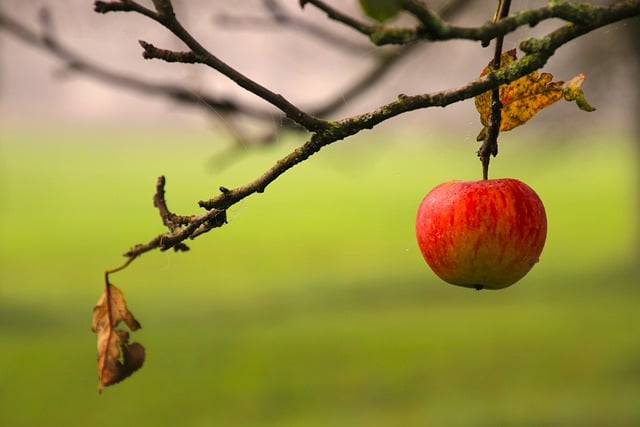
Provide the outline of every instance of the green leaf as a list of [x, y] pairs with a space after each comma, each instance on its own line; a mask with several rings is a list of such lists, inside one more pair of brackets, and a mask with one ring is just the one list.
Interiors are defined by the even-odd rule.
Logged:
[[570, 101], [575, 101], [577, 105], [581, 110], [589, 112], [595, 111], [595, 108], [590, 105], [586, 100], [584, 93], [581, 88], [583, 81], [584, 83], [585, 78], [584, 74], [580, 73], [580, 74], [564, 84], [562, 87], [563, 96], [565, 100]]
[[360, 5], [364, 13], [371, 18], [382, 23], [396, 16], [402, 8], [403, 0], [359, 0]]

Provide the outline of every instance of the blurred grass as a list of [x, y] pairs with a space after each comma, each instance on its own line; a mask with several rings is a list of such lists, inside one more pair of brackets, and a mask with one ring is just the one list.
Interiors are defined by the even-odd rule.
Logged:
[[114, 278], [145, 328], [133, 335], [147, 347], [148, 359], [142, 371], [100, 395], [96, 395], [95, 336], [89, 332], [91, 310], [102, 289], [102, 271], [122, 263], [121, 252], [163, 231], [151, 201], [157, 175], [166, 174], [169, 207], [180, 213], [197, 212], [195, 201], [214, 195], [220, 185], [230, 187], [249, 182], [300, 141], [290, 140], [271, 148], [245, 152], [227, 169], [216, 168], [210, 158], [221, 146], [208, 134], [127, 132], [5, 131], [0, 142], [0, 234], [0, 426], [64, 425], [243, 426], [479, 426], [640, 425], [640, 346], [637, 316], [640, 291], [634, 235], [637, 223], [634, 151], [630, 140], [595, 135], [588, 140], [559, 143], [509, 140], [492, 163], [492, 176], [514, 176], [532, 185], [546, 204], [550, 230], [542, 260], [523, 281], [501, 292], [477, 292], [445, 285], [427, 269], [414, 243], [413, 224], [416, 207], [428, 189], [447, 179], [478, 179], [479, 165], [468, 142], [449, 137], [370, 134], [331, 146], [280, 178], [262, 195], [254, 195], [229, 211], [230, 224], [196, 240], [188, 254], [158, 253], [147, 254]]

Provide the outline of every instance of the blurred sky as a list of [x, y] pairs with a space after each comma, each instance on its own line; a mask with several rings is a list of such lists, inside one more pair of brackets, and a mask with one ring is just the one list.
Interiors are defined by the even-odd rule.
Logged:
[[[178, 18], [212, 52], [232, 66], [303, 108], [315, 106], [340, 95], [359, 75], [372, 67], [378, 48], [371, 46], [364, 37], [328, 19], [311, 6], [300, 10], [297, 0], [281, 0], [289, 12], [308, 22], [322, 25], [344, 39], [363, 48], [357, 52], [324, 42], [292, 29], [273, 26], [222, 24], [219, 18], [226, 16], [253, 18], [267, 16], [262, 0], [236, 0], [232, 2], [212, 2], [175, 0]], [[4, 31], [0, 31], [0, 124], [16, 126], [74, 125], [143, 126], [149, 125], [210, 126], [205, 108], [186, 108], [161, 98], [142, 95], [98, 82], [92, 78], [65, 70], [59, 60], [18, 40]], [[33, 28], [41, 27], [37, 16], [44, 6], [51, 12], [53, 32], [60, 42], [95, 64], [153, 82], [176, 83], [192, 90], [233, 97], [258, 106], [266, 104], [215, 72], [203, 67], [143, 60], [138, 40], [145, 40], [159, 47], [180, 50], [184, 47], [167, 30], [139, 15], [132, 13], [95, 14], [90, 0], [0, 0], [2, 11]], [[627, 128], [637, 116], [629, 92], [629, 84], [636, 85], [638, 63], [628, 60], [633, 56], [629, 41], [629, 25], [638, 25], [638, 19], [605, 27], [561, 48], [544, 69], [564, 81], [583, 71], [588, 76], [584, 88], [588, 101], [599, 109], [596, 113], [585, 113], [566, 101], [543, 112], [528, 127], [567, 133]], [[331, 117], [335, 119], [369, 110], [394, 99], [399, 93], [418, 94], [456, 87], [475, 78], [491, 56], [491, 51], [467, 40], [429, 44], [409, 58], [404, 60], [368, 95], [351, 103]], [[442, 109], [429, 109], [409, 114], [395, 122], [458, 130], [462, 127], [475, 136], [479, 123], [472, 101], [467, 101]], [[493, 2], [474, 2], [470, 10], [453, 20], [458, 24], [479, 25], [491, 17]], [[562, 23], [554, 21], [523, 29], [507, 38], [504, 47], [511, 48], [524, 38], [543, 35]], [[358, 15], [357, 0], [331, 2], [341, 9]], [[512, 11], [545, 5], [545, 1], [516, 1]]]

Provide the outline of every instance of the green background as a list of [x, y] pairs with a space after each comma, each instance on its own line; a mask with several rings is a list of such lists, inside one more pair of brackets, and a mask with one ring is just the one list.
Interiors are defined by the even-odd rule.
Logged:
[[630, 139], [599, 134], [570, 141], [548, 141], [516, 131], [502, 137], [500, 156], [492, 161], [491, 176], [513, 176], [530, 184], [544, 200], [550, 229], [541, 262], [520, 282], [504, 291], [476, 291], [445, 285], [425, 265], [415, 243], [413, 225], [417, 206], [428, 190], [444, 180], [480, 178], [480, 167], [471, 138], [436, 135], [367, 133], [327, 148], [281, 177], [261, 195], [254, 195], [229, 210], [229, 224], [193, 241], [190, 253], [152, 252], [113, 277], [143, 327], [131, 337], [147, 347], [147, 361], [142, 369], [124, 382], [97, 394], [96, 336], [90, 332], [92, 308], [103, 290], [103, 271], [125, 261], [120, 255], [132, 245], [149, 240], [164, 230], [151, 200], [157, 175], [166, 174], [168, 207], [181, 214], [198, 212], [196, 201], [214, 195], [220, 185], [232, 187], [251, 181], [302, 140], [300, 136], [287, 137], [275, 147], [242, 151], [225, 167], [219, 163], [222, 143], [209, 133], [45, 129], [30, 132], [4, 129], [0, 147], [0, 426], [109, 426], [428, 426], [640, 426], [640, 278], [635, 237], [638, 225], [636, 152]]

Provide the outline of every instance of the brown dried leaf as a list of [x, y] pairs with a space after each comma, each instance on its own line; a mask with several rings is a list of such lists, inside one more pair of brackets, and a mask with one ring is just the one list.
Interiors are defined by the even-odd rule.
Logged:
[[100, 393], [105, 387], [116, 383], [126, 378], [141, 367], [145, 358], [144, 347], [138, 343], [129, 343], [129, 332], [117, 327], [120, 322], [124, 322], [132, 332], [141, 328], [139, 323], [128, 309], [122, 292], [114, 285], [107, 283], [104, 291], [93, 310], [93, 320], [92, 331], [97, 333], [99, 386]]
[[[541, 110], [564, 98], [566, 101], [575, 100], [579, 108], [586, 111], [595, 111], [586, 101], [581, 86], [586, 77], [581, 73], [565, 84], [561, 81], [553, 82], [553, 75], [549, 73], [541, 73], [534, 71], [506, 85], [499, 86], [500, 99], [502, 103], [502, 110], [500, 131], [507, 131], [525, 123]], [[479, 141], [483, 140], [490, 120], [490, 113], [492, 98], [491, 91], [487, 91], [475, 98], [476, 108], [480, 114], [480, 120], [484, 127], [476, 139]], [[502, 53], [500, 68], [507, 67], [517, 59], [515, 49]], [[482, 70], [481, 76], [495, 69], [490, 64]]]

